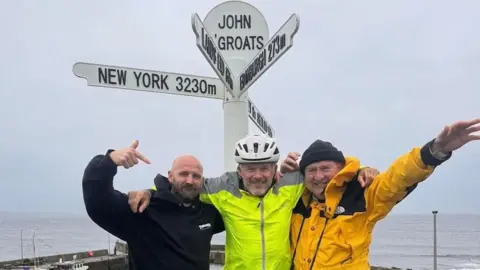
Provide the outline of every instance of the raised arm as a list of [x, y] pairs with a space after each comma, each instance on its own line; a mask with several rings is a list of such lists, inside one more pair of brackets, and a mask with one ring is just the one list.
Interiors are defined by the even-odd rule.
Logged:
[[470, 141], [480, 139], [480, 135], [472, 134], [480, 130], [480, 126], [475, 126], [480, 123], [480, 119], [469, 121], [461, 121], [447, 127], [433, 140], [426, 144], [421, 148], [413, 148], [411, 151], [395, 160], [387, 170], [376, 177], [372, 184], [366, 191], [367, 210], [369, 213], [369, 221], [374, 223], [385, 217], [393, 208], [396, 204], [402, 200], [415, 188], [417, 184], [423, 181], [431, 175], [435, 168], [450, 158], [453, 151], [461, 147]]
[[[137, 162], [137, 157], [133, 156], [124, 161], [120, 160], [123, 155], [129, 156], [127, 150], [124, 149], [116, 151], [110, 150], [104, 155], [97, 155], [88, 164], [84, 172], [82, 184], [84, 204], [89, 217], [99, 226], [122, 240], [127, 241], [132, 233], [136, 230], [134, 223], [135, 216], [129, 208], [127, 195], [114, 189], [113, 184], [114, 177], [117, 172], [117, 166], [124, 164], [124, 167], [134, 166]], [[132, 149], [131, 153], [135, 153]]]

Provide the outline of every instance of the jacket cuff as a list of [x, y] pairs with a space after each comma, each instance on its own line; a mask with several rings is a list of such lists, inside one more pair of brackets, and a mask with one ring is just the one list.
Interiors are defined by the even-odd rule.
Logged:
[[433, 139], [422, 147], [420, 152], [422, 161], [426, 165], [433, 166], [437, 166], [448, 160], [452, 155], [452, 152], [449, 152], [446, 157], [442, 160], [436, 158], [432, 155], [431, 150], [431, 146], [435, 140], [436, 139]]
[[102, 167], [104, 176], [115, 176], [117, 172], [117, 166], [113, 161], [110, 156], [110, 153], [114, 151], [115, 150], [109, 149], [106, 153], [104, 157], [102, 159], [100, 163], [100, 167], [101, 169]]

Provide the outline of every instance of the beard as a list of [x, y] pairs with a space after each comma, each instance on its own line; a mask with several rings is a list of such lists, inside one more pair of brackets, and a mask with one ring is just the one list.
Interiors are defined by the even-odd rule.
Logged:
[[190, 203], [194, 202], [199, 195], [199, 188], [194, 185], [190, 184], [175, 183], [173, 184], [172, 185], [172, 193], [182, 202], [186, 203]]

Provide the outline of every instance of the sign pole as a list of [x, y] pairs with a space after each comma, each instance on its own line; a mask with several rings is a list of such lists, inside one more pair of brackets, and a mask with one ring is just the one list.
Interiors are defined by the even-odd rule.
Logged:
[[235, 148], [237, 141], [249, 134], [248, 119], [248, 114], [247, 95], [243, 95], [239, 98], [233, 98], [227, 91], [226, 98], [223, 104], [224, 122], [224, 167], [225, 171], [237, 171], [237, 164], [234, 158]]

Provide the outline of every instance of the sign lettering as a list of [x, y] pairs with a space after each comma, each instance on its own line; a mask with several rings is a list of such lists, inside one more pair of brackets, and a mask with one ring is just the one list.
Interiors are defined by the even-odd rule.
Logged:
[[228, 65], [233, 68], [232, 72], [237, 77], [245, 68], [265, 45], [269, 38], [269, 34], [268, 25], [263, 15], [260, 11], [250, 4], [242, 1], [226, 1], [216, 6], [208, 13], [203, 21], [205, 27], [215, 40], [218, 49]]
[[141, 91], [157, 92], [220, 99], [224, 99], [224, 87], [222, 82], [215, 78], [204, 77], [182, 74], [170, 73], [122, 67], [101, 65], [86, 63], [75, 63], [73, 70], [75, 75], [79, 77], [87, 79], [87, 84], [91, 86], [108, 87], [118, 88]]
[[273, 129], [269, 123], [266, 120], [250, 99], [248, 101], [248, 109], [249, 117], [257, 126], [262, 132], [272, 138], [273, 138], [275, 133]]
[[269, 41], [263, 49], [256, 56], [239, 76], [239, 87], [242, 94], [246, 90], [288, 50], [290, 49], [293, 44], [293, 38], [298, 30], [299, 24], [299, 19], [297, 15], [293, 14], [277, 32]]
[[[217, 43], [218, 48], [222, 51], [235, 50], [260, 50], [264, 45], [264, 41], [263, 36], [249, 35], [239, 35], [235, 36], [231, 35], [221, 35], [215, 33], [214, 36], [217, 40], [218, 44]], [[219, 21], [217, 25], [219, 29], [223, 30], [234, 30], [245, 29], [252, 30], [252, 15], [238, 15], [224, 14], [221, 21]], [[230, 34], [234, 34], [234, 31]]]
[[219, 77], [225, 85], [228, 91], [230, 91], [234, 96], [234, 77], [231, 70], [226, 63], [215, 43], [199, 18], [197, 14], [192, 15], [192, 26], [193, 30], [196, 35], [197, 39], [197, 46], [210, 64]]

